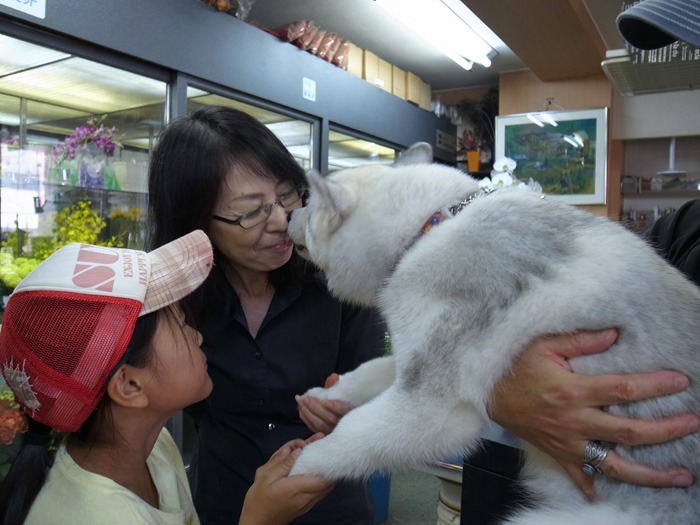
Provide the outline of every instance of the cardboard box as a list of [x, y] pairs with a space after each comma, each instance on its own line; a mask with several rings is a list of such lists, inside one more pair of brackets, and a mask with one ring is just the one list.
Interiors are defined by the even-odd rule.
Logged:
[[405, 96], [406, 100], [416, 105], [420, 105], [421, 99], [421, 86], [422, 82], [420, 78], [416, 75], [410, 72], [406, 72], [406, 85]]
[[392, 66], [392, 93], [397, 96], [405, 100], [406, 96], [406, 72], [396, 66]]
[[358, 46], [350, 44], [348, 51], [347, 71], [352, 74], [358, 77], [363, 78], [363, 70], [364, 50]]
[[431, 86], [425, 82], [421, 81], [420, 85], [419, 98], [419, 107], [420, 107], [428, 111], [432, 111], [431, 102]]
[[378, 60], [378, 73], [377, 78], [374, 83], [379, 87], [384, 90], [390, 93], [392, 92], [392, 64], [380, 58]]
[[387, 91], [391, 92], [391, 64], [381, 59], [376, 55], [368, 50], [364, 50], [363, 73], [363, 78], [367, 81]]
[[362, 78], [370, 83], [374, 83], [374, 82], [378, 76], [379, 66], [378, 62], [379, 58], [375, 54], [370, 51], [365, 49], [363, 52], [363, 71]]

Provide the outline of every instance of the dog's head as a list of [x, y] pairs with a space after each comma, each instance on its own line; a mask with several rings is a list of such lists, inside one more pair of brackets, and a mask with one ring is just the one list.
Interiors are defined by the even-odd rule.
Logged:
[[[315, 172], [308, 173], [309, 197], [307, 205], [291, 214], [288, 232], [299, 254], [315, 263], [326, 275], [330, 290], [341, 298], [365, 305], [374, 305], [384, 279], [390, 274], [401, 252], [433, 210], [426, 208], [444, 198], [435, 195], [443, 180], [449, 182], [450, 176], [444, 172], [456, 170], [432, 164], [432, 149], [428, 144], [419, 143], [406, 150], [393, 165], [370, 165], [338, 171], [324, 177]], [[456, 172], [461, 185], [466, 179], [461, 172]]]

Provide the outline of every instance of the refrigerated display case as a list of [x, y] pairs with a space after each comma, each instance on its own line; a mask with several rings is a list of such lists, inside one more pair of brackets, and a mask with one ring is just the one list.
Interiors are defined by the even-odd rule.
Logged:
[[[0, 34], [0, 148], [0, 225], [2, 229], [2, 258], [0, 262], [0, 281], [5, 299], [22, 276], [64, 243], [75, 241], [139, 248], [143, 247], [146, 201], [146, 175], [149, 151], [164, 120], [167, 82], [73, 54], [59, 49]], [[85, 138], [88, 123], [94, 121], [98, 130], [98, 120], [121, 146], [109, 155], [93, 144], [97, 154], [90, 157], [100, 162], [88, 169], [86, 150], [72, 142], [64, 157], [57, 149], [65, 144], [66, 138], [79, 133]], [[80, 228], [68, 222], [82, 220]], [[93, 219], [89, 225], [85, 223], [86, 216]]]

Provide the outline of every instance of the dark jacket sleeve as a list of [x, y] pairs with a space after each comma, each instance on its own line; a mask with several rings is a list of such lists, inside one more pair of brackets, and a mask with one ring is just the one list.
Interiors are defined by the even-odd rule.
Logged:
[[385, 342], [386, 326], [377, 310], [347, 305], [342, 306], [341, 346], [338, 358], [337, 369], [338, 373], [345, 373], [355, 368], [366, 361], [384, 355], [385, 351]]
[[700, 198], [686, 203], [677, 210], [658, 219], [644, 235], [658, 253], [700, 286]]

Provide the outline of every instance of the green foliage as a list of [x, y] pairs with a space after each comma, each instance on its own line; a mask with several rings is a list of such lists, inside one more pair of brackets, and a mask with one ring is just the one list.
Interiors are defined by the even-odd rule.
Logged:
[[0, 243], [3, 248], [9, 248], [15, 257], [20, 257], [23, 253], [23, 249], [27, 243], [27, 235], [25, 231], [19, 229], [17, 221], [15, 221], [15, 230], [7, 234], [5, 240]]
[[122, 246], [114, 236], [106, 241], [99, 241], [100, 234], [106, 226], [106, 221], [101, 218], [98, 211], [92, 208], [92, 203], [88, 200], [80, 200], [74, 204], [58, 211], [54, 220], [53, 237], [38, 237], [32, 238], [32, 258], [21, 257], [22, 253], [17, 253], [17, 239], [23, 240], [21, 236], [23, 232], [17, 228], [14, 232], [10, 232], [2, 243], [3, 248], [10, 248], [0, 253], [0, 283], [3, 287], [3, 294], [9, 294], [26, 275], [50, 255], [61, 247], [74, 242], [106, 246]]
[[13, 257], [11, 253], [4, 252], [0, 254], [0, 280], [4, 286], [6, 292], [10, 291], [39, 264], [39, 260], [31, 258], [17, 257]]
[[462, 99], [456, 104], [456, 108], [460, 115], [466, 118], [472, 123], [477, 140], [485, 147], [489, 147], [495, 145], [495, 118], [498, 114], [499, 108], [499, 95], [498, 88], [492, 86], [484, 95], [481, 100]]

